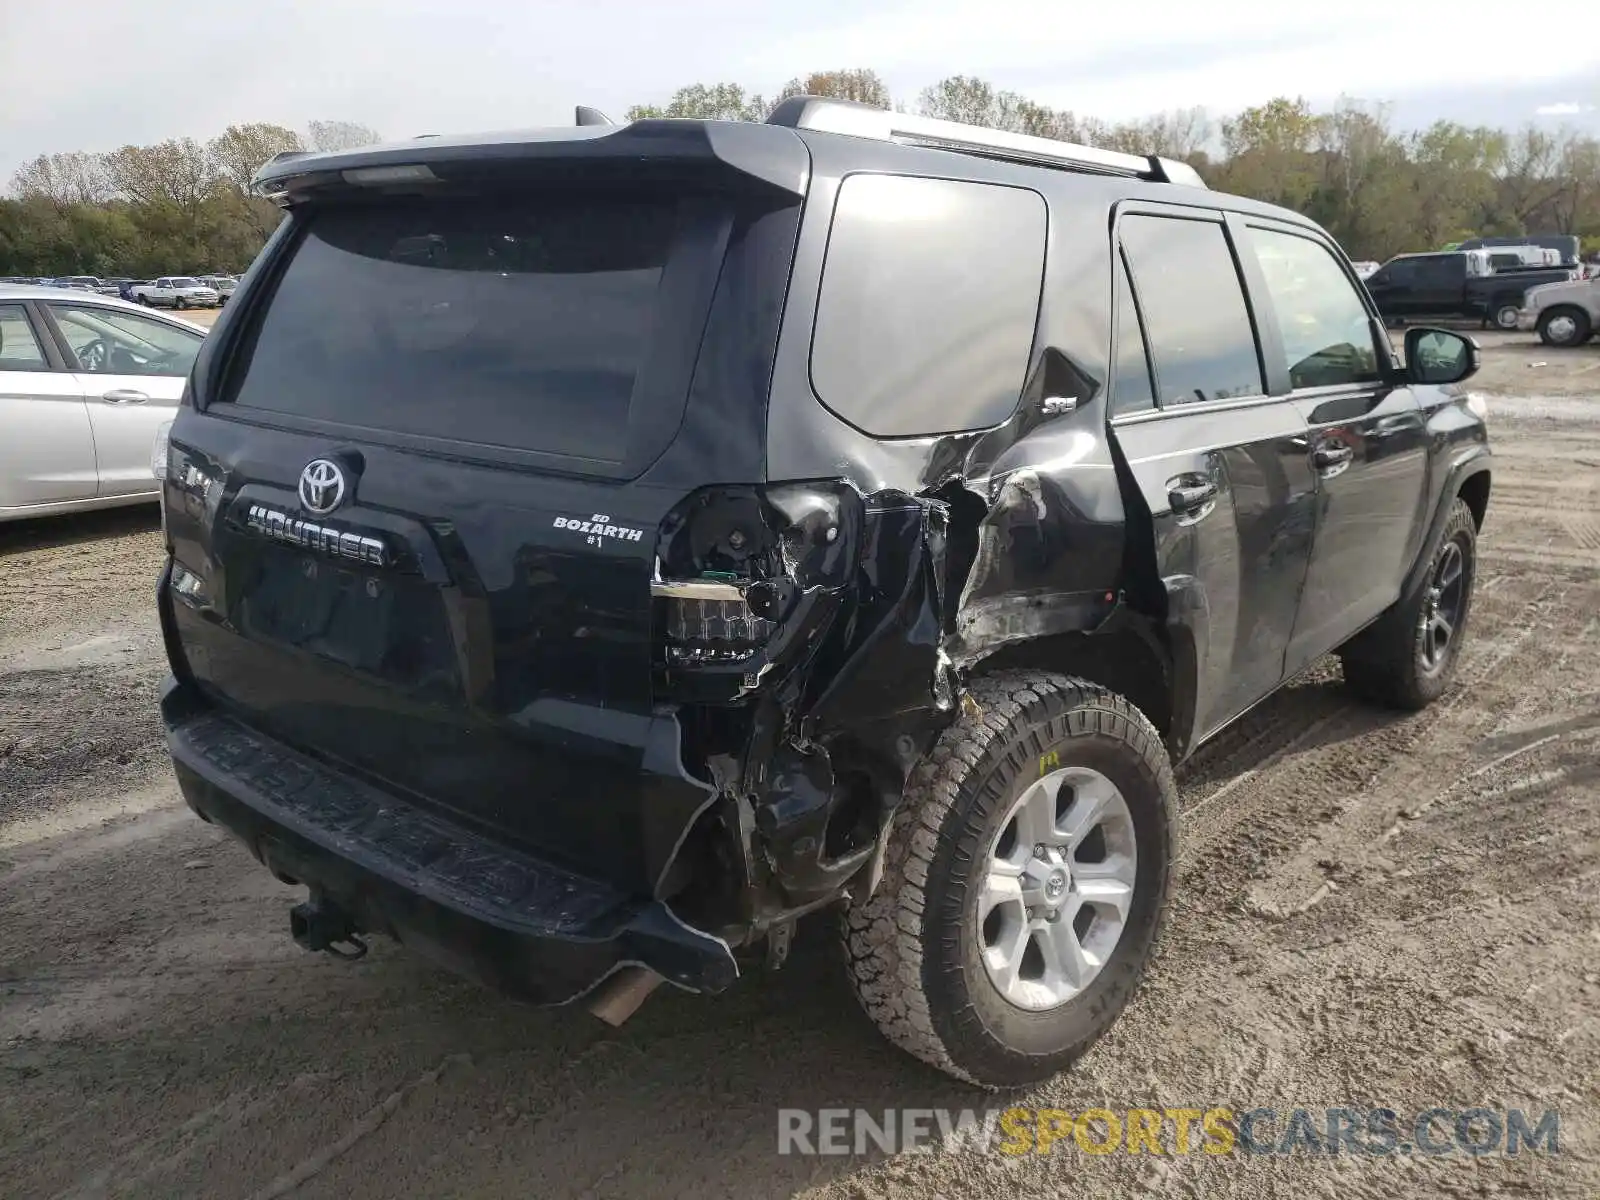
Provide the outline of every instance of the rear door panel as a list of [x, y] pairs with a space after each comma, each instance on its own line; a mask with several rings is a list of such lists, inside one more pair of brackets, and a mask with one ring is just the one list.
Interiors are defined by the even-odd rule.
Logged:
[[[1193, 728], [1176, 731], [1183, 745], [1192, 746], [1279, 685], [1311, 549], [1316, 486], [1308, 460], [1305, 422], [1288, 400], [1266, 396], [1269, 377], [1233, 247], [1234, 233], [1223, 218], [1199, 219], [1187, 211], [1140, 205], [1120, 208], [1117, 230], [1130, 270], [1143, 333], [1148, 339], [1158, 408], [1115, 418], [1112, 433], [1151, 517], [1156, 567], [1168, 591], [1169, 621], [1181, 622], [1193, 643]], [[1234, 392], [1212, 390], [1215, 381], [1234, 382]], [[1129, 225], [1129, 219], [1159, 218], [1158, 225]]]
[[[1291, 637], [1310, 552], [1317, 487], [1307, 461], [1305, 424], [1294, 407], [1282, 401], [1229, 410], [1170, 414], [1117, 425], [1113, 432], [1153, 516], [1159, 572], [1183, 605], [1202, 606], [1206, 643], [1198, 652], [1195, 736], [1197, 741], [1272, 690], [1283, 678], [1285, 652]], [[1213, 503], [1196, 513], [1175, 512], [1169, 492], [1187, 478], [1210, 479], [1217, 489]]]

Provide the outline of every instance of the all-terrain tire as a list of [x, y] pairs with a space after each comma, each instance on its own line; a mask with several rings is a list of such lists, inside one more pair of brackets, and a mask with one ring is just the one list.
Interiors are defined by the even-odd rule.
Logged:
[[[992, 1089], [1043, 1081], [1069, 1066], [1109, 1027], [1132, 996], [1158, 938], [1174, 871], [1177, 803], [1171, 764], [1157, 729], [1125, 698], [1087, 681], [1039, 671], [1013, 671], [975, 679], [963, 714], [913, 772], [892, 822], [881, 883], [876, 893], [844, 911], [843, 932], [852, 985], [863, 1008], [889, 1040], [918, 1058], [964, 1081]], [[1047, 767], [1088, 766], [1110, 780], [1122, 794], [1132, 819], [1137, 855], [1134, 891], [1122, 935], [1102, 968], [1082, 992], [1058, 1007], [1039, 1011], [1015, 1007], [1000, 994], [983, 966], [977, 906], [990, 848], [1018, 797]]]
[[[1476, 570], [1476, 521], [1464, 500], [1454, 499], [1446, 524], [1431, 553], [1429, 567], [1421, 581], [1373, 626], [1339, 651], [1347, 684], [1363, 699], [1387, 707], [1416, 711], [1432, 703], [1446, 690], [1456, 671], [1461, 647], [1469, 621]], [[1426, 653], [1430, 597], [1438, 572], [1452, 545], [1462, 558], [1461, 603], [1450, 639], [1440, 660], [1430, 666]]]

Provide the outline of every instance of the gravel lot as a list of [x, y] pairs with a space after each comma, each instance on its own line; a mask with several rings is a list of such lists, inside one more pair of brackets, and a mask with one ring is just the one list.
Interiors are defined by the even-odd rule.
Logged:
[[1185, 1196], [1600, 1196], [1600, 346], [1562, 354], [1517, 335], [1485, 334], [1486, 367], [1473, 386], [1489, 393], [1499, 460], [1468, 647], [1456, 688], [1429, 712], [1400, 719], [1350, 702], [1330, 661], [1310, 672], [1202, 752], [1180, 775], [1186, 818], [1177, 907], [1146, 987], [1113, 1031], [1072, 1073], [1013, 1103], [1060, 1107], [1356, 1106], [1561, 1109], [1561, 1153], [1514, 1158], [1088, 1157], [1071, 1149], [1015, 1161], [993, 1153], [809, 1158], [776, 1155], [777, 1108], [980, 1106], [990, 1102], [922, 1069], [881, 1042], [845, 991], [826, 924], [802, 930], [789, 965], [709, 1000], [660, 993], [620, 1032], [578, 1012], [523, 1009], [381, 944], [357, 967], [299, 951], [287, 937], [288, 890], [179, 804], [159, 743], [153, 696], [164, 671], [150, 596], [160, 548], [156, 513], [139, 510], [0, 528], [0, 1196], [373, 1196], [1090, 1197], [1159, 1190]]

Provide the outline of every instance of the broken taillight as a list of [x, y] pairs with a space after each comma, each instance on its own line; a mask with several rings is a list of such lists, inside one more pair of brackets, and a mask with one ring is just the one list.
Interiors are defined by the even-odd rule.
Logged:
[[663, 654], [670, 665], [690, 665], [719, 662], [730, 663], [747, 661], [760, 651], [775, 628], [774, 622], [754, 615], [747, 597], [747, 586], [714, 580], [682, 581], [653, 581], [652, 594], [660, 605]]
[[840, 481], [775, 485], [712, 487], [690, 494], [664, 518], [658, 536], [656, 573], [652, 585], [658, 664], [667, 674], [669, 687], [680, 673], [729, 677], [728, 690], [709, 680], [712, 694], [734, 699], [769, 667], [780, 663], [791, 648], [817, 634], [820, 617], [838, 606], [818, 601], [837, 597], [853, 575], [859, 547], [863, 508], [859, 494]]

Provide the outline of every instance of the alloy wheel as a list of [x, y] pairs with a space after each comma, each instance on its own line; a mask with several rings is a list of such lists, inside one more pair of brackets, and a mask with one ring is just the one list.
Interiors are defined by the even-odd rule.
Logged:
[[1056, 1007], [1073, 999], [1093, 982], [1112, 955], [1130, 917], [1137, 873], [1137, 850], [1132, 818], [1125, 798], [1107, 777], [1092, 769], [1075, 766], [1057, 769], [1029, 785], [1003, 821], [991, 845], [978, 906], [983, 961], [991, 982], [1007, 1002], [1035, 1012]]

